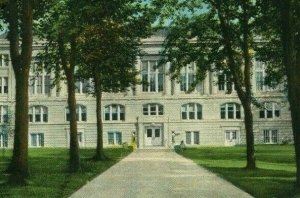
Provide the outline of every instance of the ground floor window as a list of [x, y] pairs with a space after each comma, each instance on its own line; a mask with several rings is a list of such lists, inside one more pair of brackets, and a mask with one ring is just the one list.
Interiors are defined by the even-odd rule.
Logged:
[[122, 144], [122, 133], [120, 132], [108, 132], [108, 144], [115, 145], [117, 144], [120, 145]]
[[237, 131], [235, 130], [227, 130], [226, 133], [226, 141], [233, 141], [237, 140]]
[[199, 131], [186, 131], [186, 144], [190, 144], [191, 145], [196, 144], [200, 144], [200, 140]]
[[263, 131], [264, 137], [264, 143], [270, 144], [274, 144], [278, 143], [278, 130], [270, 129], [266, 130]]
[[30, 145], [33, 147], [43, 147], [44, 145], [44, 134], [42, 133], [31, 133], [30, 136]]
[[225, 130], [225, 145], [228, 146], [233, 146], [239, 144], [239, 130], [233, 129], [228, 129], [230, 130]]
[[78, 135], [78, 142], [80, 147], [83, 147], [84, 145], [84, 133], [82, 132], [78, 132], [77, 137]]
[[4, 133], [0, 133], [0, 148], [8, 147], [8, 135]]

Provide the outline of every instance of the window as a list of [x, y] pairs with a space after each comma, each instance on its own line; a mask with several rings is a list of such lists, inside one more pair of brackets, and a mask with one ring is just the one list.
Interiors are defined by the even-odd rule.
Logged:
[[226, 91], [235, 90], [235, 88], [233, 82], [229, 79], [227, 75], [222, 73], [223, 74], [219, 74], [218, 79], [218, 87], [219, 91]]
[[240, 119], [241, 117], [240, 105], [235, 103], [228, 103], [221, 105], [221, 109], [220, 107], [221, 113], [221, 119]]
[[[41, 65], [38, 64], [41, 64], [37, 62], [33, 62], [32, 66], [31, 64], [29, 83], [29, 92], [31, 95], [42, 94], [48, 95], [50, 94], [51, 86], [51, 80], [50, 75], [45, 72]], [[37, 71], [40, 70], [42, 71]]]
[[0, 94], [7, 94], [8, 92], [8, 77], [0, 77]]
[[259, 61], [255, 61], [255, 70], [256, 86], [256, 90], [259, 91], [270, 91], [278, 89], [271, 86], [266, 85], [265, 79], [267, 75], [266, 72], [266, 65], [263, 63]]
[[0, 54], [0, 67], [8, 67], [9, 65], [9, 55], [7, 54]]
[[[77, 121], [87, 121], [87, 111], [86, 106], [82, 105], [77, 105], [76, 108], [76, 115]], [[68, 107], [66, 107], [66, 121], [70, 121], [70, 112]]]
[[277, 103], [271, 102], [265, 102], [261, 108], [259, 112], [259, 118], [273, 118], [278, 117], [276, 118], [280, 117], [280, 113], [279, 106]]
[[84, 132], [78, 132], [78, 134], [77, 134], [79, 146], [82, 147], [84, 146]]
[[30, 136], [30, 145], [33, 147], [43, 147], [44, 145], [44, 134], [42, 133], [31, 133]]
[[0, 133], [0, 148], [8, 147], [8, 134], [4, 133]]
[[230, 141], [229, 142], [237, 140], [237, 131], [235, 130], [227, 130], [225, 133], [225, 134], [226, 141]]
[[143, 115], [163, 115], [163, 105], [152, 103], [154, 104], [147, 104], [143, 105]]
[[143, 92], [161, 92], [163, 91], [164, 83], [164, 68], [163, 66], [159, 66], [157, 69], [157, 61], [142, 61], [142, 72]]
[[124, 121], [125, 119], [125, 107], [123, 105], [113, 104], [111, 105], [109, 105], [105, 107], [105, 120], [111, 120], [115, 121], [120, 120]]
[[8, 106], [0, 105], [0, 123], [7, 123], [8, 121]]
[[278, 131], [276, 130], [265, 130], [263, 131], [264, 137], [264, 143], [274, 144], [278, 143]]
[[181, 116], [183, 120], [198, 120], [202, 119], [202, 106], [200, 104], [194, 103], [187, 103], [189, 104], [182, 105], [181, 108]]
[[76, 89], [75, 88], [76, 93], [81, 94], [89, 93], [90, 85], [90, 81], [88, 80], [81, 80], [83, 81], [78, 81], [75, 83]]
[[191, 144], [189, 145], [196, 144], [200, 144], [200, 142], [199, 131], [187, 131], [186, 134], [186, 144]]
[[[180, 76], [180, 90], [185, 92], [193, 90], [192, 89], [192, 85], [195, 83], [196, 79], [196, 67], [195, 63], [192, 63], [186, 66], [187, 67], [182, 68]], [[195, 91], [200, 92], [204, 91], [203, 90], [203, 85], [199, 83], [195, 88]]]
[[29, 108], [29, 122], [48, 122], [48, 108], [44, 106], [33, 106]]
[[108, 144], [115, 145], [117, 144], [120, 145], [122, 144], [122, 133], [120, 132], [108, 132]]

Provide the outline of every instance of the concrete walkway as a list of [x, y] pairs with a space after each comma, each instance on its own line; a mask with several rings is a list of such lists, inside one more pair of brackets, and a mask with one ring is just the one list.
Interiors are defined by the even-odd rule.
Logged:
[[214, 174], [198, 166], [190, 160], [184, 158], [171, 151], [159, 150], [137, 150], [117, 164], [93, 180], [88, 183], [70, 197], [75, 198], [97, 197], [102, 198], [116, 198], [120, 197], [137, 198], [151, 197], [155, 198], [180, 197], [185, 197], [189, 198], [193, 197], [198, 198], [204, 197], [211, 198], [225, 197], [232, 198], [242, 198], [251, 197], [251, 196], [224, 180], [218, 177]]

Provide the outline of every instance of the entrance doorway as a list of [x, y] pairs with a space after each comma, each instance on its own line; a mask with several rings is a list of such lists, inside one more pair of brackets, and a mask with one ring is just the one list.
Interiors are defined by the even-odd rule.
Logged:
[[162, 128], [160, 127], [155, 126], [157, 127], [150, 126], [152, 127], [146, 127], [145, 130], [145, 145], [148, 146], [162, 146], [162, 139], [163, 141], [162, 134]]

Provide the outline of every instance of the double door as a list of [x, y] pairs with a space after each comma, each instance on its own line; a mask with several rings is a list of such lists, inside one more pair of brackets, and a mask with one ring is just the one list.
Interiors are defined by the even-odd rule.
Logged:
[[162, 128], [160, 127], [146, 127], [145, 134], [145, 145], [148, 146], [162, 146], [162, 142], [163, 138], [162, 137]]

